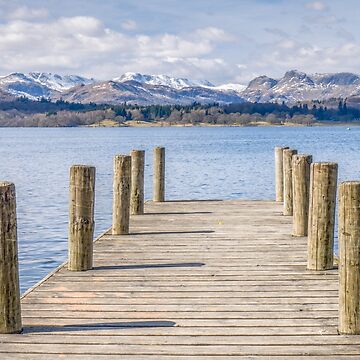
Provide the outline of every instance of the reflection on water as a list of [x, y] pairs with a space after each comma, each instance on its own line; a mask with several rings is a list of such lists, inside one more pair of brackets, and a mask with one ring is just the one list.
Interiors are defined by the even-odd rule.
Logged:
[[315, 161], [335, 161], [339, 163], [340, 180], [357, 179], [360, 173], [360, 161], [358, 156], [360, 148], [360, 128], [332, 127], [242, 128], [228, 127], [200, 128], [175, 127], [171, 128], [108, 128], [10, 129], [0, 128], [0, 179], [16, 183], [18, 213], [21, 289], [25, 290], [66, 259], [68, 179], [69, 168], [73, 163], [95, 165], [97, 170], [96, 185], [96, 233], [98, 234], [111, 225], [112, 158], [116, 154], [127, 153], [132, 149], [146, 149], [145, 190], [146, 198], [151, 198], [152, 147], [160, 145], [166, 147], [167, 165], [167, 197], [174, 199], [240, 198], [249, 199], [274, 199], [273, 147], [277, 145], [287, 145], [298, 149], [300, 153], [311, 153]]

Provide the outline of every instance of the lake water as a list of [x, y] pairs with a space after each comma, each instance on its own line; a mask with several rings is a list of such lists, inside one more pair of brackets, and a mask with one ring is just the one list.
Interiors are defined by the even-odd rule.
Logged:
[[150, 200], [152, 185], [152, 147], [157, 146], [166, 146], [166, 195], [168, 199], [206, 199], [213, 198], [236, 199], [274, 199], [274, 145], [285, 145], [298, 149], [300, 153], [311, 153], [315, 161], [334, 161], [339, 163], [339, 180], [360, 179], [360, 127], [352, 127], [350, 132], [346, 127], [250, 127], [246, 128], [228, 127], [171, 127], [165, 128], [6, 128], [0, 128], [0, 179], [15, 182], [17, 193], [18, 228], [21, 292], [35, 283], [67, 258], [68, 189], [69, 169], [72, 164], [87, 164], [96, 166], [96, 235], [102, 232], [111, 226], [112, 188], [112, 163], [114, 154], [127, 154], [132, 149], [146, 149], [145, 197]]

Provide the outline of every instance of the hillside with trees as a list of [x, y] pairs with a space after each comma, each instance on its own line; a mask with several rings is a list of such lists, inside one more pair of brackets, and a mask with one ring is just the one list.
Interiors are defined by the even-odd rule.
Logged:
[[163, 123], [167, 125], [185, 124], [237, 125], [241, 126], [263, 124], [279, 125], [288, 123], [310, 125], [316, 122], [355, 122], [360, 120], [360, 109], [352, 104], [348, 105], [347, 101], [343, 99], [332, 99], [326, 102], [316, 101], [301, 103], [294, 106], [289, 106], [284, 103], [253, 103], [249, 102], [237, 104], [224, 105], [212, 104], [204, 105], [197, 103], [188, 106], [174, 105], [158, 105], [142, 106], [125, 104], [121, 105], [89, 104], [70, 103], [62, 101], [52, 102], [48, 100], [32, 101], [25, 98], [19, 98], [12, 101], [0, 101], [0, 126], [27, 127], [70, 127], [96, 125], [100, 125], [105, 121], [110, 121], [115, 125], [123, 126], [132, 121], [152, 123]]

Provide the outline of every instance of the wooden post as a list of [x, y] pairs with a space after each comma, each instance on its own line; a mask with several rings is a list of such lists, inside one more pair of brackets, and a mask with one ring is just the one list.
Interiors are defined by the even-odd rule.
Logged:
[[312, 161], [312, 155], [294, 155], [292, 158], [293, 202], [293, 236], [307, 236], [308, 232], [308, 224], [309, 202], [310, 176], [310, 165]]
[[82, 165], [73, 165], [70, 170], [70, 195], [69, 218], [69, 233], [68, 264], [68, 270], [73, 271], [83, 271], [91, 269], [93, 265], [93, 244], [94, 222], [95, 181], [95, 167]]
[[156, 202], [161, 202], [165, 201], [165, 148], [161, 147], [155, 147], [154, 150], [154, 184], [153, 182], [154, 188], [153, 201]]
[[283, 169], [284, 177], [283, 175], [284, 181], [284, 202], [283, 215], [288, 216], [293, 216], [293, 202], [292, 179], [292, 156], [297, 154], [297, 150], [289, 149], [283, 149]]
[[288, 149], [288, 147], [275, 147], [275, 181], [276, 201], [279, 202], [284, 202], [284, 198], [283, 191], [284, 193], [283, 176], [284, 176], [283, 171], [283, 151], [284, 149]]
[[339, 190], [339, 224], [338, 228], [339, 240], [339, 276], [340, 280], [339, 297], [339, 334], [360, 334], [360, 181], [352, 182], [345, 182], [340, 185]]
[[311, 163], [310, 186], [310, 203], [309, 212], [308, 235], [308, 257], [307, 268], [310, 270], [324, 270], [333, 268], [333, 255], [334, 233], [335, 211], [336, 201], [337, 179], [338, 165], [335, 163]]
[[131, 156], [121, 155], [117, 155], [114, 159], [114, 169], [113, 192], [113, 216], [112, 235], [122, 235], [129, 234], [130, 206], [130, 197], [131, 175]]
[[139, 215], [144, 213], [144, 177], [145, 155], [145, 151], [141, 150], [132, 150], [131, 155], [131, 194], [130, 211], [132, 215]]
[[15, 188], [14, 184], [7, 182], [0, 182], [0, 272], [0, 333], [17, 333], [21, 332], [22, 328], [19, 285], [18, 262], [17, 233], [16, 208], [16, 201]]

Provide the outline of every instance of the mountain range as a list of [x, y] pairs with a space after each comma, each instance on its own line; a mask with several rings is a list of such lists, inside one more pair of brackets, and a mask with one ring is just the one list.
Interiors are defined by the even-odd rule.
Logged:
[[6, 76], [0, 76], [0, 101], [8, 101], [17, 97], [23, 96], [33, 100], [43, 98], [73, 102], [90, 103], [88, 102], [115, 104], [127, 102], [141, 105], [162, 104], [177, 104], [186, 105], [194, 102], [205, 103], [240, 103], [245, 101], [256, 102], [285, 102], [291, 104], [301, 101], [322, 100], [327, 100], [331, 98], [348, 98], [360, 96], [360, 77], [352, 73], [308, 74], [295, 70], [290, 70], [281, 79], [275, 79], [264, 75], [253, 79], [247, 86], [240, 84], [226, 84], [217, 86], [208, 81], [191, 80], [184, 78], [176, 78], [165, 75], [149, 75], [137, 73], [126, 73], [109, 81], [101, 81], [76, 75], [62, 75], [38, 72], [22, 73], [12, 73]]

